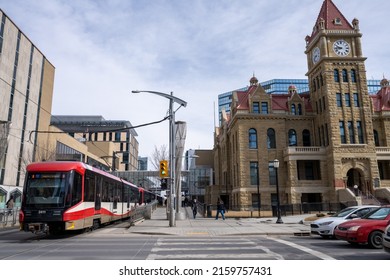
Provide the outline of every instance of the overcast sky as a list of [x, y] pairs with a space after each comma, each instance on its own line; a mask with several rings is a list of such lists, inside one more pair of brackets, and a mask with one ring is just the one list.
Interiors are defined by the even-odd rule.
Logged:
[[[147, 93], [131, 94], [132, 90], [140, 89], [170, 93], [188, 102], [187, 107], [178, 109], [175, 120], [187, 122], [186, 149], [213, 149], [214, 123], [218, 124], [217, 115], [217, 95], [246, 86], [254, 73], [260, 82], [277, 78], [306, 78], [307, 66], [305, 51], [305, 36], [311, 33], [322, 4], [322, 0], [107, 0], [0, 0], [0, 6], [5, 12], [56, 68], [52, 114], [58, 115], [101, 115], [107, 120], [129, 120], [134, 126], [161, 120], [166, 116], [169, 105], [168, 99]], [[366, 57], [367, 79], [380, 79], [384, 76], [390, 77], [390, 48], [389, 23], [390, 1], [376, 0], [333, 0], [350, 23], [356, 16], [360, 21], [360, 28], [362, 33], [363, 53]], [[139, 156], [150, 156], [155, 146], [168, 145], [168, 120], [159, 124], [136, 129], [140, 145]]]

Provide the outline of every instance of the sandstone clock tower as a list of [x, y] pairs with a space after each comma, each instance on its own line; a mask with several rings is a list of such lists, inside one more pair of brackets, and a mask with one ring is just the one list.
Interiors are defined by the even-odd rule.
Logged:
[[327, 200], [334, 201], [339, 200], [339, 190], [357, 185], [360, 191], [364, 193], [372, 192], [374, 178], [379, 178], [373, 134], [371, 103], [367, 88], [365, 64], [366, 58], [362, 55], [361, 34], [359, 28], [359, 21], [354, 18], [350, 24], [331, 0], [324, 0], [311, 35], [306, 37], [306, 50], [308, 70], [307, 74], [310, 86], [310, 98], [315, 114], [313, 126], [313, 134], [316, 146], [326, 147], [327, 153], [327, 173], [330, 191]]

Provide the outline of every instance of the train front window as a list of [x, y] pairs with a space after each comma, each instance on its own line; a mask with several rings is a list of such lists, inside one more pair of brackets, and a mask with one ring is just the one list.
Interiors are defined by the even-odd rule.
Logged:
[[67, 184], [69, 181], [67, 173], [61, 172], [54, 172], [52, 173], [36, 173], [28, 174], [27, 182], [26, 187], [26, 205], [33, 206], [39, 205], [51, 207], [61, 207], [64, 205], [64, 201], [66, 189]]

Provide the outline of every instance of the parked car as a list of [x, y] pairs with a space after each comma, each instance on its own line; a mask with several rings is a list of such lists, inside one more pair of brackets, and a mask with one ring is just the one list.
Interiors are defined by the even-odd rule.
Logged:
[[385, 230], [383, 236], [383, 243], [382, 241], [383, 248], [386, 252], [390, 253], [390, 225], [388, 225]]
[[340, 224], [346, 221], [362, 217], [372, 210], [379, 208], [379, 206], [373, 205], [363, 205], [359, 206], [354, 206], [348, 207], [333, 215], [328, 217], [320, 218], [315, 221], [311, 223], [311, 234], [319, 235], [324, 238], [328, 238], [330, 237], [334, 238], [334, 229]]
[[383, 233], [384, 233], [386, 226], [390, 224], [390, 205], [388, 206], [383, 206], [372, 211], [367, 214], [360, 219], [356, 219], [351, 221], [344, 222], [337, 226], [334, 232], [336, 239], [344, 240], [352, 244], [364, 244], [368, 243], [370, 247], [378, 249], [382, 248]]

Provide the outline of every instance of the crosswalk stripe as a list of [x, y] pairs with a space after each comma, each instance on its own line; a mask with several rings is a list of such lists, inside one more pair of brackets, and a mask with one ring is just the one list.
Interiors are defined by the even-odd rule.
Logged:
[[[215, 240], [193, 239], [189, 240], [187, 239], [182, 241], [175, 239], [159, 238], [147, 258], [148, 260], [165, 259], [271, 259], [280, 260], [284, 259], [282, 256], [270, 250], [266, 247], [258, 245], [253, 241], [246, 239], [231, 239], [233, 238], [219, 240]], [[201, 247], [196, 247], [196, 245], [201, 245]], [[244, 249], [246, 253], [241, 253]], [[221, 244], [221, 248], [217, 246]], [[171, 253], [175, 251], [175, 255]]]

